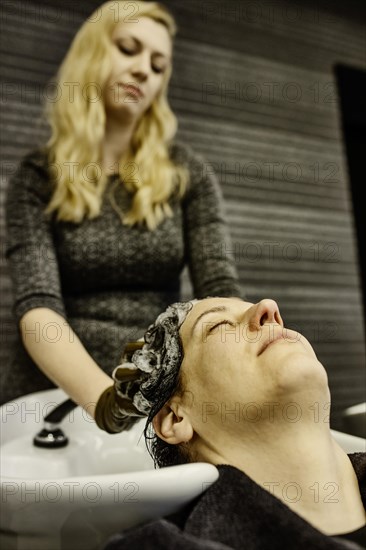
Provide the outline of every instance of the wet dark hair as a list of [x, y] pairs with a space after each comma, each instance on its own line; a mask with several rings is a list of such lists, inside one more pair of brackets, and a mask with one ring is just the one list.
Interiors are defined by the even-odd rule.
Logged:
[[[179, 330], [187, 315], [197, 300], [192, 300], [187, 302], [177, 302], [167, 307], [165, 311], [158, 316], [154, 323], [150, 325], [144, 336], [145, 343], [133, 353], [130, 362], [121, 365], [114, 370], [113, 377], [116, 381], [117, 392], [120, 397], [130, 399], [137, 410], [147, 417], [144, 433], [147, 448], [154, 461], [155, 467], [162, 467], [187, 463], [190, 459], [186, 443], [174, 445], [166, 443], [156, 435], [152, 422], [155, 416], [169, 400], [174, 395], [183, 395], [186, 386], [181, 370], [184, 355], [183, 346]], [[131, 369], [139, 372], [137, 379], [126, 375], [126, 364]]]
[[[184, 382], [182, 373], [179, 373], [178, 378], [170, 387], [165, 389], [166, 393], [163, 399], [159, 399], [159, 403], [152, 407], [145, 426], [144, 433], [146, 445], [150, 455], [153, 459], [155, 468], [159, 468], [188, 463], [192, 461], [191, 455], [185, 445], [181, 444], [169, 444], [157, 436], [153, 427], [152, 422], [154, 417], [169, 399], [174, 395], [182, 396], [184, 392]], [[164, 400], [163, 404], [160, 403]]]

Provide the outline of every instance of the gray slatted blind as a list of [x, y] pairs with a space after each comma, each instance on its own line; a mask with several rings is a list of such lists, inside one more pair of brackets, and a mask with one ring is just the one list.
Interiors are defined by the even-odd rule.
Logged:
[[[365, 400], [365, 344], [353, 216], [333, 65], [340, 62], [365, 70], [364, 6], [356, 2], [272, 2], [171, 0], [164, 3], [176, 14], [179, 30], [175, 50], [175, 68], [170, 90], [171, 105], [179, 120], [179, 137], [207, 158], [207, 170], [214, 169], [223, 189], [233, 242], [231, 251], [222, 244], [222, 253], [234, 256], [244, 289], [251, 301], [270, 296], [278, 301], [287, 325], [300, 330], [312, 343], [328, 374], [332, 398], [331, 426], [342, 430], [341, 413], [345, 407]], [[54, 74], [80, 24], [100, 2], [14, 2], [2, 6], [3, 29], [1, 70], [3, 149], [1, 188], [3, 197], [9, 175], [23, 155], [45, 139], [48, 130], [39, 119], [41, 100], [48, 91], [44, 87]], [[14, 331], [10, 314], [11, 294], [6, 264], [3, 260], [2, 338], [4, 342], [1, 369], [7, 368], [6, 344]], [[191, 295], [186, 271], [183, 278], [183, 296]]]

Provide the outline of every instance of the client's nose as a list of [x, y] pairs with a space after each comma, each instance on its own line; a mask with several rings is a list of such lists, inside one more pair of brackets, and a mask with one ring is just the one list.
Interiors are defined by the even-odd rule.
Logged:
[[270, 299], [263, 299], [254, 306], [251, 313], [250, 324], [256, 327], [262, 326], [266, 323], [275, 323], [284, 326], [284, 324], [280, 314], [278, 305], [274, 300]]

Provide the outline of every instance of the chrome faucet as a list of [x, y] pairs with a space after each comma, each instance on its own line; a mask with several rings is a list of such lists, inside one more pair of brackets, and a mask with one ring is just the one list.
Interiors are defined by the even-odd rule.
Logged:
[[63, 430], [59, 426], [59, 425], [69, 412], [70, 412], [79, 405], [71, 399], [67, 399], [56, 407], [44, 417], [44, 428], [33, 438], [33, 444], [38, 447], [48, 448], [50, 449], [63, 447], [67, 445], [69, 441], [68, 437], [64, 434]]

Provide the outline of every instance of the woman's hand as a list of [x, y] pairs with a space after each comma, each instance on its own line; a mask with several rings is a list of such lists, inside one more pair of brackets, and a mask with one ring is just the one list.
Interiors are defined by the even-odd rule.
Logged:
[[99, 428], [109, 433], [118, 433], [125, 430], [129, 430], [140, 418], [146, 416], [136, 409], [131, 401], [118, 395], [115, 385], [112, 385], [102, 393], [97, 403], [95, 411], [95, 421]]
[[[125, 430], [129, 430], [144, 414], [137, 410], [132, 401], [134, 393], [138, 390], [139, 386], [138, 380], [140, 375], [138, 369], [125, 368], [124, 364], [130, 362], [134, 352], [142, 347], [144, 340], [142, 338], [136, 342], [130, 342], [125, 347], [121, 361], [122, 363], [115, 371], [113, 376], [114, 380], [114, 384], [104, 390], [97, 402], [94, 417], [99, 428], [109, 433], [117, 433]], [[127, 393], [123, 392], [123, 388], [128, 389]]]

